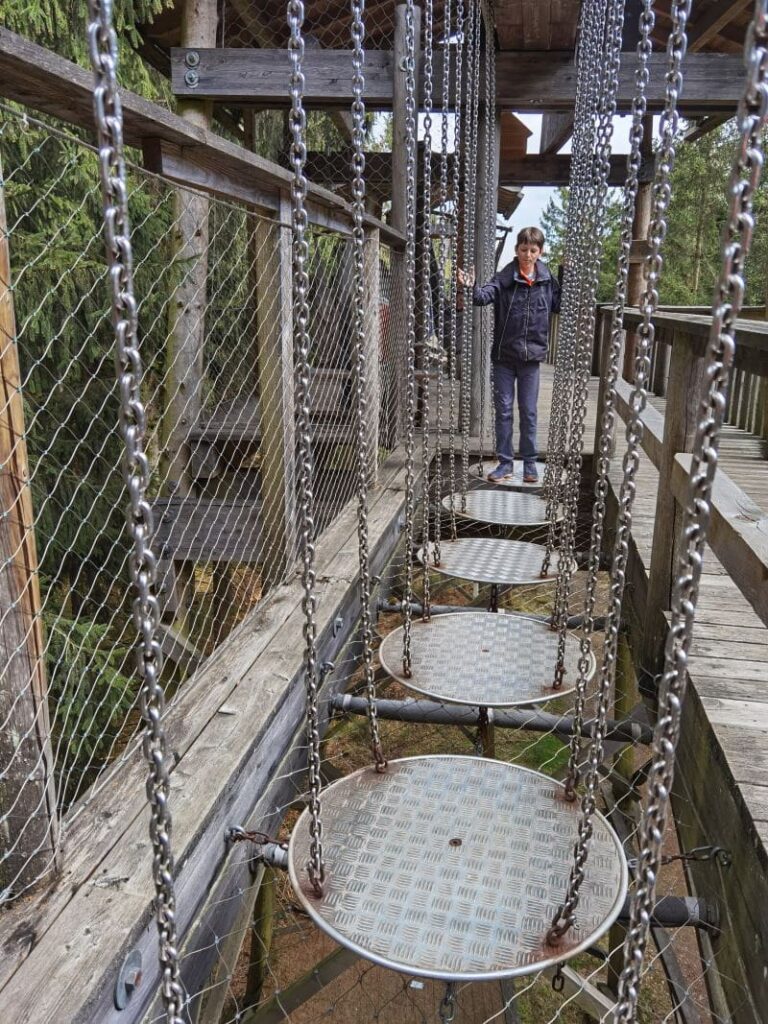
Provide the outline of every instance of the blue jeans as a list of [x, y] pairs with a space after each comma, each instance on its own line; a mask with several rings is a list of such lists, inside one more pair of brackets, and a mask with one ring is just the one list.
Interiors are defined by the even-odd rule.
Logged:
[[519, 452], [525, 467], [534, 463], [537, 455], [536, 439], [537, 407], [539, 387], [540, 363], [536, 361], [517, 361], [511, 365], [497, 363], [493, 365], [496, 444], [496, 455], [500, 462], [511, 464], [514, 460], [513, 433], [513, 407], [516, 383], [520, 424], [520, 437]]

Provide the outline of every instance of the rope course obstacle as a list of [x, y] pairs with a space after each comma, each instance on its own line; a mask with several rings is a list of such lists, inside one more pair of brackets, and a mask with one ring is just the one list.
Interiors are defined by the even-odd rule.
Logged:
[[[127, 528], [108, 569], [126, 584], [107, 587], [98, 613], [138, 661], [136, 698], [101, 765], [94, 756], [73, 783], [57, 707], [47, 723], [46, 672], [58, 679], [49, 644], [65, 615], [48, 610], [66, 589], [42, 543], [38, 573], [29, 495], [0, 510], [0, 638], [39, 663], [25, 689], [0, 691], [5, 738], [0, 741], [3, 911], [9, 914], [8, 960], [0, 959], [0, 1016], [11, 1005], [22, 1022], [62, 1019], [219, 1024], [322, 1018], [416, 1020], [517, 1021], [522, 999], [551, 978], [554, 1011], [534, 1002], [531, 1019], [561, 1021], [577, 1006], [591, 1019], [627, 1024], [652, 1017], [702, 1024], [696, 1001], [720, 1024], [741, 981], [683, 978], [662, 928], [696, 928], [704, 964], [723, 933], [707, 906], [659, 888], [661, 865], [708, 862], [727, 873], [732, 855], [719, 848], [670, 851], [668, 829], [707, 540], [721, 528], [715, 495], [723, 425], [737, 362], [736, 340], [768, 119], [768, 6], [756, 0], [750, 6], [719, 280], [699, 379], [690, 462], [680, 463], [685, 486], [663, 668], [656, 693], [628, 712], [622, 654], [648, 437], [669, 210], [686, 100], [686, 60], [721, 23], [697, 21], [691, 0], [669, 0], [657, 27], [655, 1], [583, 0], [578, 20], [563, 288], [542, 481], [535, 493], [513, 479], [491, 489], [483, 479], [486, 405], [493, 386], [488, 315], [475, 313], [459, 267], [493, 270], [500, 133], [495, 106], [505, 92], [504, 5], [477, 0], [407, 0], [395, 13], [374, 0], [351, 0], [342, 18], [351, 103], [328, 117], [344, 141], [346, 166], [335, 193], [312, 184], [316, 96], [339, 88], [338, 54], [317, 57], [330, 38], [314, 5], [284, 0], [284, 33], [263, 29], [247, 5], [222, 3], [206, 32], [182, 46], [187, 88], [202, 90], [164, 138], [144, 145], [161, 175], [141, 177], [126, 155], [145, 109], [118, 87], [118, 44], [112, 0], [88, 0], [88, 39], [93, 84], [71, 80], [93, 103], [98, 148], [66, 138], [98, 171], [111, 322], [116, 373], [97, 416], [114, 406], [123, 477], [108, 499], [126, 508]], [[230, 171], [231, 205], [216, 197], [223, 179], [212, 158], [206, 60], [212, 44], [253, 32], [255, 60], [275, 60], [290, 100], [282, 138], [289, 170], [256, 158]], [[7, 243], [18, 229], [15, 167], [0, 191], [0, 326], [13, 343], [0, 351], [0, 450], [8, 420], [14, 487], [24, 489], [25, 442], [38, 443], [37, 405], [25, 429], [17, 358], [35, 311], [9, 329]], [[584, 487], [603, 222], [615, 173], [612, 140], [616, 112], [630, 108], [631, 121], [613, 298], [606, 318], [591, 496]], [[163, 369], [141, 299], [154, 271], [132, 243], [164, 203], [178, 261], [165, 317], [169, 363]], [[81, 939], [79, 892], [107, 922], [120, 906], [127, 925], [90, 933], [77, 959], [93, 990], [75, 1013], [52, 985], [26, 983], [26, 963], [58, 971], [50, 950]], [[389, 226], [376, 217], [376, 111], [392, 102], [392, 175], [399, 187]], [[201, 638], [232, 593], [234, 564], [260, 593], [219, 649]], [[95, 843], [120, 833], [95, 866], [66, 862], [61, 892], [41, 885], [69, 853], [64, 837], [87, 832], [91, 802], [98, 812]], [[629, 311], [638, 196], [650, 184], [650, 220], [638, 314]], [[22, 162], [34, 162], [58, 131], [9, 111], [0, 136], [22, 133]], [[290, 985], [269, 957], [293, 932], [314, 956], [309, 975]], [[208, 400], [202, 368], [257, 426], [202, 412]], [[667, 973], [670, 1011], [648, 1010], [648, 976], [658, 958]], [[118, 778], [130, 820], [116, 823], [101, 795]], [[340, 745], [354, 714], [365, 715], [365, 753]], [[209, 344], [203, 322], [219, 301], [226, 314], [220, 345]], [[351, 971], [378, 989], [345, 1010]], [[646, 181], [652, 110], [661, 113], [653, 181]], [[225, 580], [225, 598], [200, 615], [198, 591]], [[67, 673], [90, 681], [94, 656], [69, 654]], [[218, 102], [216, 114], [236, 129], [252, 115]], [[205, 737], [202, 769], [190, 759], [188, 733]], [[533, 765], [527, 758], [538, 732], [552, 745]], [[23, 928], [39, 914], [52, 916], [32, 943]], [[244, 275], [226, 262], [235, 247], [249, 254]], [[231, 343], [256, 330], [258, 353]], [[448, 729], [474, 746], [471, 754], [447, 741]], [[201, 501], [206, 508], [185, 547], [184, 537]], [[278, 316], [264, 309], [271, 290], [281, 296]], [[620, 370], [627, 351], [634, 363], [631, 387]], [[90, 605], [79, 597], [64, 609], [75, 617]], [[231, 289], [230, 278], [246, 278], [251, 294]], [[616, 814], [618, 785], [632, 810]], [[613, 440], [625, 406], [626, 440]], [[609, 981], [593, 985], [595, 958]], [[243, 365], [241, 386], [226, 351]], [[381, 49], [395, 25], [395, 50]], [[165, 203], [166, 179], [180, 191]]]

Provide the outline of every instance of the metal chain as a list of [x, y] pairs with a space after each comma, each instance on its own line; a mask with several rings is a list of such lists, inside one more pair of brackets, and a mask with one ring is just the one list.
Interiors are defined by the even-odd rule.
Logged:
[[[665, 105], [660, 126], [661, 141], [654, 184], [653, 211], [649, 233], [650, 251], [646, 261], [647, 272], [645, 293], [641, 301], [643, 320], [638, 333], [638, 345], [635, 366], [635, 381], [630, 402], [631, 414], [627, 427], [627, 446], [623, 461], [623, 476], [619, 494], [619, 510], [611, 573], [611, 588], [599, 685], [600, 692], [610, 692], [614, 681], [632, 514], [637, 470], [644, 429], [642, 417], [647, 401], [647, 385], [654, 334], [653, 316], [658, 302], [658, 283], [662, 266], [661, 250], [666, 232], [666, 217], [671, 192], [670, 179], [675, 160], [675, 137], [678, 125], [677, 103], [682, 84], [681, 66], [686, 44], [686, 25], [692, 0], [676, 0], [672, 8], [673, 23], [668, 45], [668, 63]], [[582, 844], [580, 835], [566, 903], [558, 913], [559, 923], [551, 932], [563, 934], [572, 922], [587, 855], [586, 844]], [[652, 0], [644, 0], [644, 10], [652, 12]]]
[[365, 211], [365, 162], [364, 143], [365, 121], [364, 84], [364, 0], [351, 0], [351, 33], [353, 46], [352, 59], [353, 68], [352, 135], [353, 146], [352, 167], [354, 281], [355, 424], [357, 437], [359, 582], [364, 675], [372, 751], [377, 771], [382, 772], [387, 768], [379, 733], [373, 663], [373, 632], [371, 616], [371, 590], [368, 515], [368, 491], [372, 453], [368, 435], [366, 330], [365, 315], [365, 239], [363, 226]]
[[[475, 223], [476, 201], [475, 193], [477, 164], [476, 155], [477, 132], [479, 109], [479, 63], [480, 21], [479, 0], [470, 0], [468, 16], [467, 67], [467, 109], [464, 121], [463, 146], [464, 168], [464, 207], [463, 264], [465, 268], [475, 267]], [[462, 444], [461, 477], [461, 508], [465, 512], [469, 472], [469, 446], [472, 378], [473, 316], [472, 286], [465, 285], [463, 291], [462, 340], [461, 430]]]
[[[483, 185], [486, 246], [481, 256], [481, 280], [486, 281], [492, 272], [495, 235], [495, 212], [497, 207], [494, 182], [493, 156], [495, 152], [493, 134], [495, 123], [495, 46], [493, 22], [489, 11], [483, 18], [485, 26], [485, 153], [485, 178]], [[490, 340], [490, 310], [484, 308], [481, 312], [481, 335], [479, 433], [479, 454], [477, 471], [479, 477], [483, 478], [486, 400], [486, 384], [489, 364], [488, 351]]]
[[118, 50], [111, 0], [88, 0], [88, 45], [94, 75], [93, 102], [98, 139], [104, 230], [112, 298], [112, 318], [115, 335], [115, 357], [120, 399], [119, 422], [124, 445], [122, 468], [130, 503], [126, 516], [133, 547], [129, 562], [133, 593], [133, 621], [141, 639], [136, 661], [141, 682], [140, 705], [145, 727], [142, 738], [143, 752], [149, 768], [147, 790], [150, 809], [150, 834], [153, 851], [153, 870], [162, 998], [169, 1024], [182, 1024], [185, 998], [180, 978], [176, 923], [176, 899], [173, 877], [174, 865], [171, 846], [171, 816], [169, 808], [170, 768], [163, 719], [165, 700], [160, 680], [162, 657], [158, 634], [160, 611], [156, 593], [157, 562], [152, 548], [153, 516], [146, 497], [150, 476], [150, 463], [145, 451], [146, 412], [142, 403], [140, 389], [143, 370], [137, 335], [137, 305], [134, 286], [123, 133], [123, 120], [117, 80]]
[[[596, 314], [596, 299], [602, 243], [614, 117], [616, 112], [624, 9], [624, 0], [609, 0], [606, 13], [604, 76], [598, 95], [600, 106], [597, 122], [597, 136], [585, 220], [592, 233], [591, 257], [587, 262], [578, 319], [577, 354], [574, 378], [574, 394], [571, 415], [572, 426], [568, 454], [566, 508], [563, 529], [565, 536], [558, 565], [558, 576], [554, 607], [553, 622], [559, 630], [555, 680], [558, 685], [563, 679], [571, 587], [575, 563], [576, 531], [580, 490], [586, 415]], [[586, 672], [590, 661], [591, 635], [583, 631], [580, 662], [583, 666], [583, 682], [586, 687]], [[598, 571], [596, 567], [594, 578], [588, 578], [588, 586], [596, 587]]]
[[424, 127], [423, 149], [424, 159], [422, 194], [423, 210], [421, 286], [423, 307], [422, 312], [422, 351], [423, 355], [422, 416], [422, 474], [423, 478], [422, 495], [422, 540], [424, 555], [422, 562], [422, 619], [427, 622], [430, 617], [430, 526], [431, 504], [429, 486], [430, 452], [429, 425], [430, 375], [432, 364], [430, 340], [433, 323], [431, 284], [431, 258], [432, 252], [431, 229], [432, 218], [431, 213], [432, 196], [431, 191], [433, 64], [433, 0], [424, 0], [424, 87], [423, 91]]
[[[604, 20], [605, 0], [593, 0], [582, 7], [577, 66], [577, 92], [573, 135], [571, 180], [566, 225], [566, 275], [564, 283], [559, 330], [560, 374], [555, 373], [555, 395], [562, 396], [553, 418], [555, 422], [548, 459], [552, 464], [546, 514], [549, 526], [541, 575], [548, 575], [551, 557], [559, 534], [561, 541], [555, 609], [557, 613], [553, 620], [553, 628], [557, 628], [563, 593], [563, 571], [573, 557], [566, 545], [573, 535], [566, 529], [570, 518], [576, 513], [573, 502], [574, 478], [567, 473], [565, 486], [562, 481], [568, 432], [573, 423], [577, 361], [580, 349], [587, 342], [580, 330], [579, 316], [583, 303], [587, 268], [592, 260], [591, 251], [594, 244], [594, 226], [589, 216], [588, 199], [590, 194], [592, 159], [596, 145], [595, 128], [601, 78], [599, 73]], [[564, 527], [558, 527], [558, 514], [565, 487]]]
[[322, 852], [322, 830], [320, 800], [320, 745], [318, 703], [317, 631], [316, 622], [313, 471], [310, 425], [309, 379], [310, 374], [308, 321], [309, 317], [308, 293], [309, 281], [306, 265], [308, 257], [306, 200], [307, 182], [305, 174], [306, 154], [306, 114], [303, 107], [304, 75], [302, 69], [304, 50], [303, 26], [304, 6], [301, 0], [288, 0], [287, 19], [290, 32], [288, 49], [291, 62], [289, 127], [291, 136], [290, 158], [294, 173], [291, 188], [292, 203], [293, 313], [295, 380], [295, 398], [297, 415], [299, 540], [302, 574], [305, 651], [305, 676], [307, 696], [307, 726], [310, 829], [310, 857], [307, 868], [310, 882], [316, 896], [322, 896], [325, 870]]
[[[639, 190], [639, 180], [647, 105], [646, 98], [654, 21], [651, 4], [640, 14], [640, 37], [637, 48], [636, 86], [632, 102], [632, 125], [630, 131], [630, 151], [624, 188], [619, 250], [611, 327], [611, 335], [605, 369], [601, 368], [604, 378], [604, 387], [596, 480], [584, 614], [583, 635], [580, 642], [579, 675], [565, 791], [571, 799], [575, 796], [586, 695], [586, 673], [589, 662], [588, 638], [593, 634], [597, 583], [601, 558], [616, 414], [616, 389], [622, 350], [625, 309], [636, 198]], [[606, 675], [599, 688], [599, 701], [607, 699], [605, 683], [611, 678]], [[603, 753], [598, 749], [596, 753], [601, 762]]]
[[439, 1013], [439, 1019], [442, 1024], [451, 1024], [456, 1018], [456, 986], [454, 982], [447, 982], [445, 992], [440, 1004]]
[[[702, 414], [695, 437], [681, 536], [683, 543], [672, 598], [672, 617], [665, 650], [665, 664], [659, 700], [660, 712], [654, 736], [654, 756], [642, 829], [642, 844], [638, 870], [638, 886], [631, 903], [630, 925], [625, 946], [625, 965], [620, 978], [618, 1004], [614, 1020], [619, 1024], [630, 1024], [635, 1020], [641, 973], [655, 893], [669, 801], [674, 779], [675, 758], [686, 686], [686, 674], [711, 509], [712, 486], [718, 463], [718, 451], [729, 377], [735, 354], [735, 322], [743, 302], [745, 287], [744, 269], [754, 228], [753, 197], [760, 180], [764, 157], [762, 133], [768, 121], [768, 1], [755, 0], [754, 15], [745, 39], [746, 82], [738, 113], [739, 141], [735, 151], [729, 186], [730, 208], [721, 251], [721, 271], [713, 305], [713, 317], [708, 344], [706, 382], [702, 396]], [[686, 23], [681, 19], [677, 45], [684, 52]]]
[[461, 100], [463, 88], [464, 6], [463, 0], [457, 0], [456, 17], [456, 54], [453, 172], [452, 178], [453, 232], [451, 242], [451, 273], [449, 311], [449, 339], [451, 356], [449, 370], [449, 489], [450, 499], [450, 536], [453, 541], [457, 536], [457, 525], [455, 499], [457, 490], [456, 481], [455, 427], [456, 415], [456, 393], [457, 377], [456, 373], [458, 330], [459, 207], [461, 191], [461, 145], [462, 123]]
[[[446, 269], [450, 248], [446, 227], [447, 221], [446, 215], [449, 196], [448, 183], [448, 124], [450, 97], [450, 70], [451, 0], [446, 0], [443, 11], [443, 42], [442, 53], [443, 61], [439, 195], [442, 228], [439, 239], [439, 298], [437, 316], [437, 334], [440, 353], [444, 350], [446, 330], [446, 302], [445, 285]], [[439, 567], [441, 558], [442, 476], [442, 435], [443, 419], [442, 386], [442, 361], [438, 367], [436, 393], [436, 439], [434, 459], [435, 465], [435, 535], [433, 549], [433, 563]]]
[[415, 256], [416, 210], [415, 182], [416, 168], [415, 42], [414, 0], [407, 0], [405, 21], [406, 49], [405, 64], [406, 86], [405, 108], [406, 148], [406, 243], [405, 264], [406, 286], [406, 355], [407, 361], [406, 390], [406, 489], [404, 619], [403, 644], [403, 674], [408, 679], [411, 674], [411, 651], [413, 572], [414, 508], [415, 504], [414, 465], [415, 373], [415, 343], [416, 337], [415, 304]]

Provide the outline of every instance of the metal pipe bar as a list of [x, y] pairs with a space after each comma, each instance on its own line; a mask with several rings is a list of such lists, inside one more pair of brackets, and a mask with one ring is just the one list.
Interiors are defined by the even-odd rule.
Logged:
[[[430, 604], [430, 615], [437, 615], [450, 614], [458, 612], [469, 612], [476, 613], [484, 609], [477, 606], [459, 606]], [[381, 599], [378, 604], [378, 610], [385, 613], [402, 612], [403, 608], [403, 601], [389, 601], [385, 599]], [[583, 615], [572, 615], [567, 622], [567, 629], [579, 629], [583, 624]], [[524, 612], [524, 616], [546, 623], [551, 622], [551, 617], [534, 613]], [[411, 601], [411, 611], [414, 616], [421, 616], [424, 608], [420, 602]], [[605, 616], [594, 618], [594, 630], [599, 631], [603, 629], [605, 624]]]
[[[376, 700], [377, 715], [382, 719], [429, 724], [478, 727], [481, 717], [480, 707], [444, 704], [428, 700]], [[573, 721], [572, 716], [557, 715], [535, 710], [502, 710], [487, 709], [488, 724], [502, 728], [522, 728], [530, 731], [568, 736], [572, 735]], [[626, 742], [648, 744], [652, 741], [653, 731], [650, 727], [631, 720], [615, 721], [608, 720], [606, 739]], [[344, 694], [335, 696], [330, 703], [331, 713], [367, 714], [367, 702], [364, 698]], [[582, 736], [591, 738], [593, 721], [584, 721]]]

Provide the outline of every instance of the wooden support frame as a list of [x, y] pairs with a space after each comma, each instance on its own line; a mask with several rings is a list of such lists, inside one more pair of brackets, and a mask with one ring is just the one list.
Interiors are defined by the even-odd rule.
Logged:
[[[571, 162], [571, 155], [554, 155], [548, 156], [532, 154], [515, 160], [504, 160], [500, 168], [500, 185], [535, 186], [555, 186], [566, 185], [570, 182]], [[627, 157], [623, 155], [613, 155], [610, 159], [608, 186], [623, 186], [626, 178]], [[638, 175], [638, 180], [643, 183], [652, 181], [654, 171], [652, 159], [646, 158], [641, 164]]]
[[[171, 49], [172, 87], [177, 97], [204, 96], [222, 102], [285, 108], [289, 103], [287, 85], [289, 70], [288, 51], [241, 48], [196, 49], [197, 78], [193, 86], [187, 81], [186, 51], [180, 47]], [[500, 51], [496, 57], [497, 104], [500, 108], [520, 112], [563, 112], [575, 103], [576, 73], [573, 57], [569, 51]], [[686, 59], [686, 88], [681, 99], [681, 112], [688, 115], [735, 111], [743, 88], [742, 60], [730, 54], [696, 53]], [[327, 109], [347, 109], [352, 99], [352, 63], [350, 50], [307, 50], [303, 65], [306, 78], [305, 98], [308, 104]], [[366, 57], [366, 105], [369, 110], [391, 110], [395, 101], [394, 70], [398, 66], [394, 50], [373, 50]], [[652, 54], [649, 61], [648, 110], [655, 113], [663, 108], [665, 97], [666, 54], [661, 52]], [[617, 104], [619, 111], [629, 111], [634, 93], [635, 53], [624, 53], [619, 74]], [[434, 53], [433, 63], [435, 95], [440, 93], [442, 78], [442, 54]], [[714, 95], [712, 81], [719, 83]]]
[[255, 346], [259, 381], [259, 421], [261, 464], [262, 527], [267, 558], [262, 568], [265, 586], [271, 586], [283, 579], [295, 559], [297, 551], [296, 515], [296, 445], [293, 348], [292, 273], [292, 233], [290, 227], [291, 212], [289, 202], [284, 199], [275, 223], [259, 218], [255, 227], [255, 247], [257, 251], [257, 279], [261, 284], [257, 296], [258, 339]]
[[0, 829], [6, 854], [0, 874], [0, 888], [18, 892], [59, 868], [57, 805], [49, 715], [41, 598], [22, 393], [13, 297], [10, 254], [4, 192], [0, 186], [0, 723]]
[[541, 129], [541, 138], [539, 152], [543, 155], [556, 155], [572, 135], [574, 123], [574, 116], [573, 112], [551, 111], [543, 113]]

